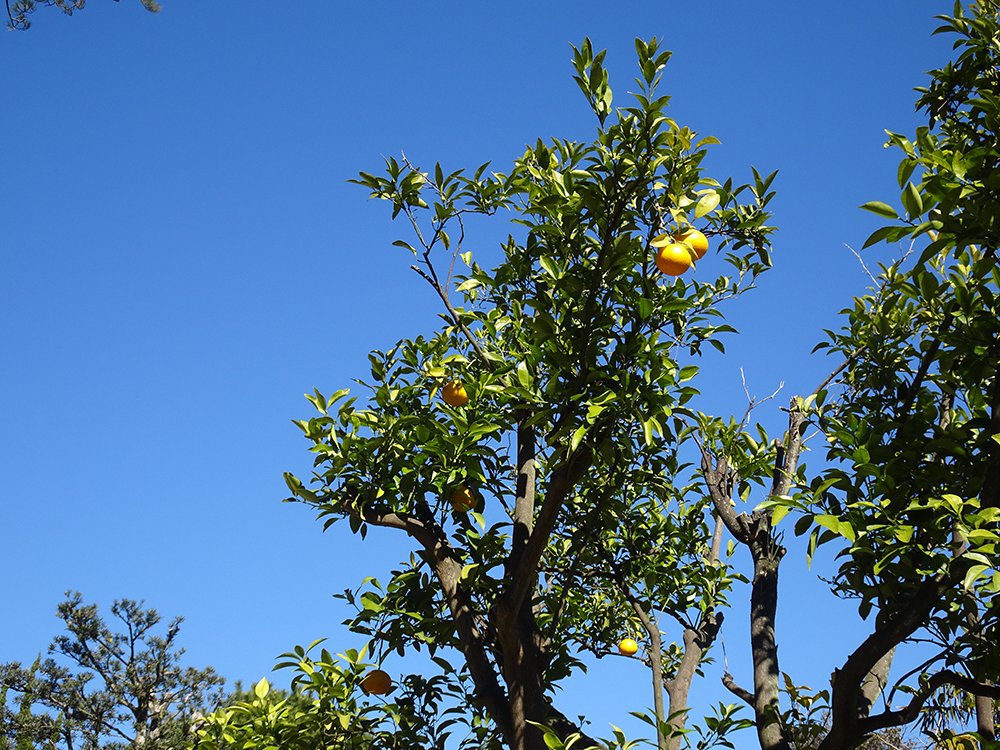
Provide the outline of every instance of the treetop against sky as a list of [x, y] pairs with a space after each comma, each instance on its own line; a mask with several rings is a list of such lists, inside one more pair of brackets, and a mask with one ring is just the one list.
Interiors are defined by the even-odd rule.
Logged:
[[[793, 5], [731, 9], [707, 23], [643, 2], [610, 16], [597, 3], [536, 7], [530, 23], [514, 5], [507, 14], [456, 5], [435, 16], [399, 7], [388, 21], [373, 9], [303, 4], [264, 18], [233, 2], [192, 8], [169, 4], [154, 16], [135, 4], [94, 2], [71, 19], [40, 8], [29, 32], [5, 34], [0, 50], [10, 74], [7, 119], [16, 139], [4, 171], [5, 337], [18, 362], [4, 374], [11, 400], [3, 428], [4, 528], [14, 529], [5, 595], [19, 613], [3, 623], [2, 639], [22, 658], [48, 643], [52, 608], [65, 588], [81, 589], [92, 600], [143, 596], [165, 611], [185, 613], [191, 657], [228, 675], [256, 681], [289, 646], [323, 636], [358, 646], [338, 624], [347, 611], [329, 596], [398, 562], [398, 542], [373, 532], [370, 544], [320, 535], [304, 514], [282, 504], [284, 469], [308, 477], [309, 460], [287, 418], [304, 416], [301, 392], [332, 392], [368, 372], [367, 352], [434, 329], [439, 300], [408, 271], [408, 256], [389, 245], [400, 233], [348, 178], [401, 151], [424, 170], [439, 158], [449, 170], [490, 161], [503, 170], [539, 137], [592, 138], [594, 123], [569, 74], [569, 42], [590, 36], [606, 56], [617, 102], [625, 102], [634, 72], [633, 38], [657, 35], [674, 54], [663, 77], [671, 118], [723, 142], [708, 149], [705, 171], [753, 182], [752, 165], [764, 176], [775, 170], [773, 270], [728, 313], [742, 336], [729, 339], [727, 357], [705, 354], [699, 388], [717, 411], [743, 414], [742, 366], [752, 395], [807, 393], [831, 370], [831, 360], [807, 354], [869, 279], [844, 244], [859, 248], [879, 221], [854, 209], [863, 202], [894, 195], [897, 154], [883, 151], [884, 129], [908, 133], [924, 120], [912, 112], [912, 87], [948, 57], [947, 42], [929, 37], [933, 14], [951, 7], [848, 3], [806, 14]], [[816, 686], [834, 667], [794, 633], [827, 626], [828, 603], [808, 573], [790, 560], [783, 566], [782, 597], [801, 604], [783, 625], [782, 661], [812, 664], [801, 679]], [[648, 674], [622, 659], [606, 659], [593, 671], [631, 690], [595, 702], [589, 683], [566, 689], [566, 714], [587, 713], [597, 728], [648, 702]], [[469, 221], [468, 245], [488, 268], [509, 229]], [[728, 652], [735, 677], [748, 681], [750, 663], [732, 646]], [[873, 247], [864, 257], [872, 270], [897, 251]], [[830, 632], [831, 652], [842, 653], [851, 631]], [[739, 609], [728, 618], [736, 629], [746, 619]], [[781, 415], [759, 417], [777, 430]], [[705, 270], [722, 272], [714, 254]]]

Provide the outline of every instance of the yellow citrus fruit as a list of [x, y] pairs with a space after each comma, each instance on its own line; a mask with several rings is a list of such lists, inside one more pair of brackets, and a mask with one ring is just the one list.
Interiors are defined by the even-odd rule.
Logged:
[[392, 687], [392, 680], [388, 673], [380, 669], [376, 669], [368, 673], [362, 680], [360, 684], [362, 688], [366, 693], [376, 695], [382, 695], [388, 693]]
[[655, 262], [660, 271], [667, 275], [674, 276], [679, 276], [691, 268], [694, 262], [693, 254], [686, 244], [675, 242], [660, 248], [655, 257]]
[[455, 407], [460, 407], [465, 405], [469, 400], [466, 390], [460, 381], [454, 380], [446, 384], [442, 390], [442, 399], [449, 405]]
[[690, 228], [673, 236], [673, 240], [687, 245], [695, 256], [695, 260], [700, 260], [707, 253], [708, 247], [708, 241], [706, 236], [697, 229]]
[[465, 486], [462, 486], [455, 489], [451, 494], [449, 498], [451, 505], [456, 512], [466, 512], [473, 509], [476, 505], [476, 499], [471, 489]]
[[631, 656], [637, 653], [638, 649], [638, 644], [633, 638], [625, 638], [619, 642], [618, 647], [619, 651], [622, 655]]

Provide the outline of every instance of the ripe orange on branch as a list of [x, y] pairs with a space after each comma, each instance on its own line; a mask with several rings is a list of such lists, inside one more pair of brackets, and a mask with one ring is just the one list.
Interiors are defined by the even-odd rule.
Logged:
[[383, 695], [391, 691], [392, 685], [392, 680], [388, 673], [380, 669], [376, 669], [368, 673], [361, 681], [360, 686], [366, 693], [374, 695]]
[[696, 260], [700, 260], [707, 253], [708, 247], [708, 241], [706, 236], [700, 231], [694, 228], [690, 228], [674, 235], [673, 239], [677, 242], [682, 243], [688, 246], [693, 254]]
[[463, 485], [455, 489], [450, 495], [449, 500], [455, 512], [466, 512], [473, 509], [476, 505], [476, 499], [471, 489]]
[[447, 383], [442, 390], [442, 399], [449, 405], [455, 407], [460, 407], [465, 405], [469, 400], [468, 394], [460, 381], [454, 380]]
[[695, 259], [693, 253], [685, 243], [673, 242], [659, 248], [655, 258], [655, 262], [660, 271], [667, 275], [678, 276], [684, 273], [692, 267]]
[[626, 638], [621, 640], [618, 645], [619, 653], [626, 656], [631, 656], [637, 653], [638, 649], [638, 644], [633, 638]]

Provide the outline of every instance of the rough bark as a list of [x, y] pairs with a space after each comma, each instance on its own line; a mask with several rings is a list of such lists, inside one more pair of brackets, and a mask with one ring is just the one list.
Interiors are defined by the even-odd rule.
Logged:
[[779, 681], [780, 675], [775, 634], [775, 623], [778, 594], [778, 568], [785, 551], [773, 538], [766, 516], [757, 517], [759, 530], [750, 546], [754, 564], [754, 574], [751, 591], [750, 629], [754, 685], [754, 712], [759, 743], [762, 750], [790, 750], [781, 726], [779, 708]]
[[669, 699], [668, 716], [668, 723], [671, 733], [666, 746], [668, 750], [678, 750], [682, 746], [683, 736], [682, 732], [686, 723], [686, 710], [688, 706], [688, 697], [697, 667], [701, 660], [704, 651], [697, 631], [688, 628], [683, 631], [684, 649], [677, 673], [667, 684], [667, 691]]
[[875, 703], [882, 694], [888, 682], [888, 675], [894, 658], [895, 648], [892, 648], [883, 656], [867, 674], [863, 680], [860, 688], [861, 698], [859, 706], [859, 716], [864, 717], [869, 715]]
[[499, 646], [502, 675], [507, 689], [510, 720], [510, 747], [514, 750], [547, 750], [542, 734], [531, 722], [547, 725], [564, 737], [574, 733], [582, 734], [579, 748], [598, 747], [597, 743], [582, 733], [579, 727], [556, 710], [545, 696], [543, 678], [545, 659], [543, 639], [535, 621], [533, 596], [538, 584], [538, 564], [567, 493], [581, 477], [590, 458], [581, 461], [579, 453], [554, 471], [543, 505], [536, 521], [536, 467], [537, 439], [535, 428], [527, 424], [527, 415], [521, 415], [517, 432], [517, 482], [511, 551], [506, 563], [508, 585], [490, 614]]
[[991, 697], [983, 695], [975, 695], [975, 708], [977, 731], [981, 736], [984, 741], [996, 741], [996, 732], [994, 718], [994, 701]]

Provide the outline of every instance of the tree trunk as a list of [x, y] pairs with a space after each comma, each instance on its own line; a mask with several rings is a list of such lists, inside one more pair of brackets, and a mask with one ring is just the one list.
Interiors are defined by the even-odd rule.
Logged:
[[765, 517], [759, 516], [756, 520], [759, 526], [750, 546], [754, 563], [754, 574], [751, 593], [750, 632], [754, 671], [754, 709], [759, 743], [762, 750], [791, 750], [783, 734], [779, 711], [779, 679], [780, 675], [775, 637], [775, 623], [778, 589], [778, 568], [785, 551], [772, 536]]
[[888, 676], [894, 658], [895, 646], [880, 659], [863, 680], [861, 687], [862, 700], [859, 709], [859, 716], [866, 717], [871, 713], [872, 708], [887, 684]]
[[[679, 750], [683, 741], [682, 731], [686, 724], [689, 692], [698, 666], [701, 662], [704, 652], [714, 640], [721, 620], [715, 618], [714, 609], [711, 608], [702, 615], [699, 625], [700, 632], [686, 628], [683, 634], [684, 652], [676, 674], [668, 686], [670, 726], [672, 731], [667, 750]], [[711, 546], [706, 561], [710, 564], [716, 563], [719, 559], [724, 526], [722, 519], [716, 515]]]
[[650, 639], [650, 647], [648, 653], [650, 662], [653, 692], [654, 714], [656, 721], [657, 745], [658, 750], [670, 750], [668, 740], [663, 731], [667, 718], [664, 712], [663, 694], [664, 690], [664, 683], [662, 669], [662, 640], [658, 623], [652, 619], [640, 603], [626, 590], [626, 596], [640, 620]]
[[683, 740], [683, 730], [685, 726], [687, 716], [685, 711], [688, 707], [688, 696], [695, 672], [703, 654], [704, 650], [700, 644], [699, 633], [687, 627], [683, 632], [684, 650], [676, 676], [670, 681], [667, 689], [669, 698], [669, 724], [671, 731], [667, 750], [679, 750]]
[[992, 698], [985, 696], [975, 696], [975, 708], [977, 728], [977, 732], [980, 734], [985, 746], [985, 742], [994, 742], [996, 739], [996, 733], [994, 719], [994, 702]]

